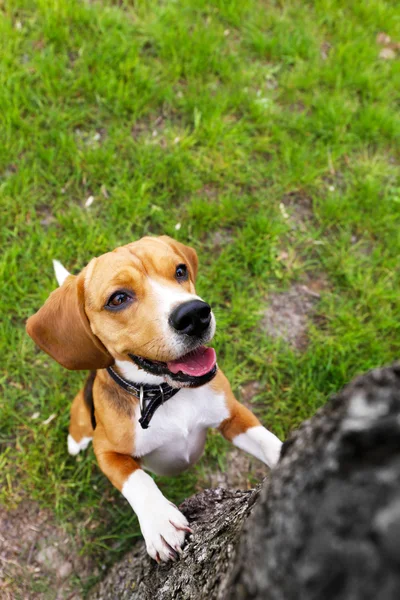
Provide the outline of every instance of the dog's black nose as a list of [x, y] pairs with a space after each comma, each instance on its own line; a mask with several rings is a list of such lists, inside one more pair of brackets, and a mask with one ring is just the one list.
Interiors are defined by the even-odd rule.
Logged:
[[171, 314], [169, 320], [171, 325], [178, 333], [193, 336], [199, 336], [208, 328], [211, 320], [211, 307], [206, 303], [200, 300], [192, 300], [178, 306]]

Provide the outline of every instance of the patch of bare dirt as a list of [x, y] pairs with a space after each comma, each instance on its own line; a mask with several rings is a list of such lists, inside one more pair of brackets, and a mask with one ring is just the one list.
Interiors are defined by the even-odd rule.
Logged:
[[281, 211], [285, 213], [285, 215], [293, 229], [299, 229], [303, 231], [306, 229], [308, 223], [309, 223], [314, 219], [311, 197], [304, 192], [302, 190], [290, 192], [283, 197], [282, 201], [283, 209], [281, 206]]
[[[325, 184], [326, 188], [326, 192], [330, 194], [336, 192], [344, 193], [346, 189], [346, 181], [344, 171], [339, 169], [335, 167], [331, 159], [329, 158], [330, 163], [329, 174], [322, 178]], [[347, 156], [345, 156], [344, 159], [345, 164], [348, 166], [349, 160]]]
[[215, 249], [221, 249], [228, 244], [232, 243], [234, 239], [233, 231], [229, 229], [219, 229], [211, 234], [209, 239], [212, 245]]
[[400, 42], [394, 41], [384, 32], [379, 32], [376, 38], [377, 45], [383, 46], [379, 53], [379, 58], [386, 60], [392, 60], [396, 58], [400, 53]]
[[255, 380], [251, 380], [240, 386], [240, 397], [241, 401], [246, 407], [251, 409], [252, 405], [252, 401], [255, 396], [261, 391], [261, 385], [259, 381]]
[[325, 286], [325, 282], [323, 278], [308, 281], [307, 284], [295, 284], [288, 291], [277, 294], [271, 294], [268, 299], [268, 307], [265, 311], [261, 324], [263, 329], [270, 337], [282, 339], [298, 350], [303, 350], [307, 345], [308, 340], [307, 333], [309, 319], [313, 314], [320, 297], [320, 293]]
[[198, 195], [201, 197], [205, 197], [210, 200], [213, 200], [217, 198], [219, 194], [219, 188], [213, 184], [209, 183], [210, 184], [206, 184], [198, 191]]
[[36, 599], [51, 600], [79, 600], [82, 596], [80, 581], [84, 581], [95, 574], [96, 568], [87, 557], [78, 555], [79, 550], [76, 541], [59, 526], [55, 522], [51, 512], [39, 508], [36, 503], [24, 499], [16, 509], [8, 511], [0, 506], [0, 599], [5, 600], [14, 600], [18, 598], [26, 600]]
[[131, 134], [134, 140], [146, 144], [157, 145], [164, 149], [166, 148], [180, 143], [181, 139], [185, 132], [179, 128], [178, 122], [166, 114], [161, 114], [157, 116], [153, 115], [144, 117], [135, 122], [135, 123], [131, 129]]
[[37, 209], [37, 213], [40, 219], [40, 224], [45, 228], [51, 225], [56, 222], [56, 219], [53, 214], [51, 210], [47, 205], [43, 204], [44, 205], [40, 205]]
[[10, 177], [16, 173], [18, 172], [18, 168], [16, 164], [12, 163], [10, 164], [9, 164], [1, 174], [2, 177], [6, 178]]
[[326, 41], [325, 41], [321, 44], [320, 49], [320, 55], [323, 61], [327, 60], [332, 49], [332, 47], [330, 43]]
[[351, 238], [352, 249], [356, 252], [362, 257], [367, 257], [371, 256], [374, 248], [373, 243], [369, 240], [364, 239], [360, 236], [353, 234]]
[[314, 293], [317, 300], [319, 299], [322, 293], [327, 291], [331, 289], [330, 283], [327, 277], [324, 273], [314, 273], [306, 272], [302, 283], [309, 290]]
[[201, 239], [207, 248], [211, 251], [213, 256], [219, 256], [223, 249], [233, 243], [235, 239], [233, 230], [229, 227], [222, 227], [216, 230], [208, 232], [204, 232]]
[[296, 101], [298, 102], [291, 103], [288, 108], [293, 113], [297, 113], [301, 114], [306, 112], [306, 107], [304, 103], [300, 101]]
[[78, 145], [89, 147], [96, 147], [102, 143], [106, 137], [107, 133], [106, 128], [99, 128], [96, 130], [90, 131], [77, 127], [74, 131], [75, 138]]
[[157, 137], [161, 133], [162, 133], [165, 127], [165, 116], [162, 114], [157, 117], [148, 118], [144, 118], [136, 121], [131, 130], [132, 137], [136, 140], [140, 138], [144, 134], [153, 135], [153, 137]]

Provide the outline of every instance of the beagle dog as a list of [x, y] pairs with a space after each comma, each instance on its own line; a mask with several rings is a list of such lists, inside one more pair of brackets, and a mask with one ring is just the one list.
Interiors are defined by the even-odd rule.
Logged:
[[280, 457], [281, 441], [265, 428], [253, 414], [236, 400], [225, 376], [217, 366], [215, 350], [207, 346], [214, 336], [216, 326], [211, 307], [195, 293], [198, 260], [195, 250], [166, 236], [143, 238], [95, 258], [75, 277], [55, 261], [55, 271], [60, 287], [53, 291], [43, 306], [27, 322], [27, 332], [38, 346], [63, 366], [71, 370], [91, 370], [91, 375], [72, 403], [68, 442], [68, 452], [75, 456], [92, 441], [99, 467], [127, 500], [137, 515], [149, 555], [158, 562], [174, 560], [181, 554], [186, 532], [191, 532], [187, 519], [161, 492], [147, 471], [160, 475], [178, 474], [193, 465], [202, 454], [208, 427], [216, 428], [237, 447], [253, 455], [272, 468]]

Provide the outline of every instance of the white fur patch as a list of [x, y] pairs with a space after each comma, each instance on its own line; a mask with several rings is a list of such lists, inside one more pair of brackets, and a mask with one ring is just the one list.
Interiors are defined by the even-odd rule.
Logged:
[[53, 266], [55, 273], [56, 279], [60, 287], [63, 284], [65, 280], [70, 274], [67, 270], [62, 264], [62, 263], [57, 260], [53, 260]]
[[168, 318], [173, 308], [175, 308], [178, 304], [192, 300], [202, 300], [198, 295], [188, 293], [184, 288], [180, 288], [177, 286], [172, 287], [172, 286], [163, 285], [152, 279], [150, 279], [150, 283], [153, 293], [156, 297], [160, 309], [160, 313], [165, 315]]
[[184, 515], [171, 503], [165, 498], [151, 477], [139, 468], [129, 476], [122, 489], [122, 493], [137, 515], [148, 553], [153, 559], [165, 561], [175, 558], [168, 545], [172, 547], [176, 552], [180, 553], [188, 526], [188, 522]]
[[88, 446], [90, 442], [92, 439], [92, 437], [83, 437], [80, 442], [76, 442], [73, 437], [69, 434], [67, 439], [68, 453], [73, 456], [76, 456], [81, 450], [85, 450]]
[[165, 379], [161, 376], [154, 375], [147, 372], [137, 366], [132, 361], [128, 361], [116, 360], [115, 363], [123, 377], [129, 381], [134, 382], [138, 384], [161, 384], [165, 382]]
[[141, 461], [144, 468], [160, 475], [175, 475], [185, 470], [198, 460], [204, 449], [207, 428], [214, 428], [219, 426], [223, 420], [229, 417], [224, 395], [213, 390], [209, 384], [199, 388], [191, 389], [182, 389], [155, 412], [148, 429], [142, 429], [138, 421], [140, 414], [140, 407], [136, 407], [135, 422], [135, 445], [134, 456], [142, 457]]
[[[159, 320], [161, 332], [165, 340], [169, 341], [171, 352], [174, 356], [170, 358], [179, 358], [188, 350], [186, 341], [182, 335], [176, 333], [170, 325], [169, 320], [171, 313], [178, 305], [193, 300], [203, 300], [197, 295], [188, 293], [182, 288], [163, 285], [150, 278], [150, 284], [158, 306], [157, 313]], [[203, 343], [207, 343], [213, 338], [216, 328], [215, 317], [211, 312], [211, 323]]]
[[275, 435], [264, 427], [260, 425], [260, 426], [251, 427], [244, 433], [237, 435], [232, 441], [234, 445], [259, 459], [272, 468], [276, 465], [279, 459], [282, 443]]

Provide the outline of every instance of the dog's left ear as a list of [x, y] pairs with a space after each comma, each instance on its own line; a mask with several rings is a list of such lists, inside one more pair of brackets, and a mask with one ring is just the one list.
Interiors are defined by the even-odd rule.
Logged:
[[192, 277], [194, 283], [197, 277], [198, 267], [198, 257], [196, 251], [192, 248], [181, 243], [168, 236], [160, 236], [160, 238], [166, 242], [179, 254], [185, 259], [185, 263], [189, 266]]
[[77, 276], [69, 275], [61, 286], [52, 292], [47, 300], [37, 313], [29, 318], [26, 325], [27, 332], [38, 346], [63, 366], [71, 370], [94, 370], [107, 367], [113, 364], [114, 360], [100, 340], [91, 330], [89, 321], [85, 312], [84, 299], [84, 272]]

